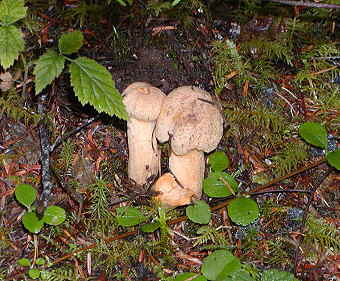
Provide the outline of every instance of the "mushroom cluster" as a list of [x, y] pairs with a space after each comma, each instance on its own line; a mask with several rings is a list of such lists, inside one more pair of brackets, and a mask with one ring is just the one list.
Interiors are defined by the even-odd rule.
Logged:
[[[193, 201], [200, 199], [202, 192], [202, 183], [204, 176], [205, 165], [204, 152], [208, 153], [216, 148], [223, 134], [223, 118], [208, 92], [193, 86], [185, 86], [175, 89], [166, 96], [159, 90], [146, 83], [138, 82], [129, 86], [124, 92], [124, 101], [130, 118], [128, 122], [129, 159], [128, 176], [140, 184], [144, 183], [148, 176], [157, 174], [159, 170], [160, 153], [157, 147], [156, 137], [162, 143], [169, 141], [171, 146], [171, 153], [169, 159], [169, 172], [161, 176], [152, 187], [157, 193], [156, 199], [163, 205], [169, 207], [175, 207], [189, 204]], [[137, 173], [136, 169], [143, 170]]]

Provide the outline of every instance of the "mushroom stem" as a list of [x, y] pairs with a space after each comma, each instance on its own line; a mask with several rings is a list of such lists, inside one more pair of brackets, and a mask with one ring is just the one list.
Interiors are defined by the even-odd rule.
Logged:
[[202, 183], [204, 176], [205, 164], [203, 151], [193, 150], [188, 153], [184, 155], [176, 155], [173, 151], [171, 154], [169, 160], [169, 168], [181, 186], [186, 190], [192, 191], [192, 200], [200, 200], [202, 193]]
[[134, 118], [130, 118], [127, 124], [128, 146], [129, 150], [128, 171], [129, 177], [135, 181], [138, 184], [142, 185], [147, 182], [148, 178], [154, 175], [158, 175], [160, 171], [160, 152], [158, 148], [156, 139], [154, 135], [154, 129], [156, 121], [141, 121]]

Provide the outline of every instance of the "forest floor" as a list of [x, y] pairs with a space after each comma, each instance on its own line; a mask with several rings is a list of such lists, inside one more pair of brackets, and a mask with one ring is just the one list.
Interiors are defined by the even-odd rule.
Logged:
[[[270, 128], [275, 121], [266, 126], [264, 121], [248, 115], [242, 119], [226, 117], [225, 134], [217, 149], [226, 153], [231, 163], [227, 171], [239, 182], [240, 194], [246, 194], [256, 200], [260, 209], [260, 216], [248, 226], [236, 225], [228, 216], [227, 206], [230, 198], [210, 198], [204, 194], [202, 199], [212, 208], [212, 218], [206, 229], [186, 217], [185, 206], [163, 212], [153, 204], [150, 186], [138, 187], [127, 176], [128, 147], [125, 121], [102, 114], [92, 122], [67, 138], [50, 155], [53, 189], [49, 203], [66, 209], [66, 221], [56, 226], [45, 225], [38, 234], [32, 234], [23, 227], [22, 218], [26, 209], [14, 198], [15, 187], [22, 183], [30, 184], [41, 194], [41, 151], [38, 125], [33, 118], [18, 118], [0, 110], [0, 280], [30, 280], [29, 267], [18, 264], [19, 259], [27, 258], [40, 275], [36, 280], [173, 280], [177, 273], [187, 272], [200, 273], [203, 260], [216, 250], [228, 250], [241, 261], [244, 279], [230, 276], [225, 278], [208, 280], [294, 280], [290, 274], [284, 279], [265, 279], [264, 272], [272, 268], [292, 273], [299, 280], [317, 281], [324, 280], [340, 280], [340, 255], [339, 226], [340, 174], [326, 162], [323, 151], [303, 142], [297, 132], [298, 126], [306, 121], [322, 122], [327, 128], [331, 146], [339, 148], [339, 52], [331, 55], [337, 57], [313, 72], [317, 80], [302, 80], [301, 84], [318, 87], [323, 83], [329, 85], [329, 95], [334, 92], [335, 100], [321, 104], [293, 82], [299, 70], [305, 67], [297, 56], [310, 51], [316, 44], [301, 43], [292, 56], [295, 60], [289, 65], [282, 59], [272, 59], [276, 76], [267, 78], [268, 87], [258, 92], [253, 79], [233, 80], [243, 70], [229, 67], [221, 80], [217, 80], [218, 54], [221, 50], [213, 46], [213, 42], [233, 40], [244, 64], [255, 63], [257, 49], [253, 48], [248, 57], [241, 53], [241, 45], [255, 38], [274, 42], [276, 34], [287, 32], [285, 18], [297, 18], [307, 11], [301, 7], [275, 6], [284, 16], [259, 9], [253, 11], [236, 3], [228, 4], [222, 1], [210, 2], [209, 6], [193, 1], [173, 7], [148, 6], [141, 0], [126, 8], [117, 5], [96, 5], [96, 1], [66, 1], [51, 6], [30, 0], [29, 15], [22, 27], [25, 34], [26, 48], [24, 55], [27, 62], [32, 62], [48, 48], [56, 47], [57, 40], [63, 32], [78, 29], [84, 33], [85, 43], [79, 54], [92, 58], [109, 70], [120, 93], [130, 84], [137, 81], [145, 81], [167, 93], [180, 86], [193, 85], [201, 88], [218, 97], [224, 112], [243, 108], [245, 112], [275, 112], [288, 128]], [[51, 144], [98, 114], [88, 105], [84, 107], [76, 100], [66, 71], [48, 87], [47, 121]], [[12, 88], [18, 108], [34, 113], [39, 100], [34, 93], [34, 77], [31, 65], [26, 68], [19, 62], [7, 71], [13, 76]], [[135, 206], [151, 221], [156, 218], [164, 223], [160, 229], [150, 233], [141, 232], [140, 225], [125, 227], [116, 222], [116, 209], [123, 206]], [[330, 26], [324, 44], [334, 44], [338, 50], [340, 37], [339, 14], [330, 14], [323, 24]], [[305, 156], [298, 159], [281, 151], [289, 143], [299, 143], [306, 151]], [[169, 146], [162, 145], [162, 171], [167, 169]], [[288, 164], [278, 171], [272, 165], [281, 156], [286, 154]], [[275, 145], [263, 144], [260, 134], [266, 135], [273, 131]], [[262, 73], [257, 68], [248, 69], [248, 75], [259, 80]], [[11, 96], [3, 91], [0, 96], [9, 102]], [[223, 87], [217, 88], [217, 82], [223, 81]], [[175, 280], [207, 280], [197, 279], [184, 278]]]

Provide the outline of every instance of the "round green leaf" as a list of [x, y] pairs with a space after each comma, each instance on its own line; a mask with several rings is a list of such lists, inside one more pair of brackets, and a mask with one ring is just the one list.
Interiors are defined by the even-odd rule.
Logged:
[[66, 214], [64, 209], [60, 207], [56, 206], [48, 206], [44, 212], [44, 214], [42, 220], [46, 223], [50, 225], [58, 225], [64, 222], [66, 218]]
[[143, 224], [145, 225], [141, 226], [141, 230], [144, 232], [149, 233], [153, 232], [159, 228], [160, 226], [159, 222], [157, 221], [155, 222], [151, 222], [153, 223]]
[[276, 270], [277, 269], [270, 269], [272, 270], [267, 270], [263, 272], [262, 276], [261, 281], [297, 281], [299, 280], [295, 278], [294, 275], [288, 272]]
[[225, 250], [217, 250], [203, 260], [203, 264], [201, 270], [202, 274], [209, 280], [226, 280], [227, 276], [239, 270], [241, 266], [239, 259], [232, 255], [229, 251]]
[[84, 38], [82, 32], [80, 31], [72, 31], [74, 32], [70, 32], [63, 34], [59, 40], [58, 45], [60, 53], [68, 55], [76, 52], [82, 47]]
[[329, 164], [334, 167], [338, 170], [340, 170], [340, 149], [336, 149], [335, 151], [327, 153], [326, 158]]
[[327, 136], [327, 132], [324, 126], [319, 123], [313, 122], [306, 122], [299, 126], [299, 133], [302, 138], [308, 143], [321, 148], [326, 148], [328, 143]]
[[35, 263], [38, 265], [44, 265], [45, 263], [46, 262], [44, 258], [37, 258]]
[[172, 280], [175, 281], [185, 281], [189, 280], [196, 281], [206, 281], [207, 279], [203, 276], [199, 274], [195, 273], [191, 273], [187, 272], [188, 273], [183, 273], [176, 275], [175, 279]]
[[119, 225], [127, 227], [132, 226], [138, 225], [140, 223], [146, 220], [146, 218], [137, 208], [125, 206], [124, 207], [120, 207], [116, 209], [117, 216], [116, 217], [117, 221]]
[[33, 233], [39, 233], [44, 223], [43, 220], [39, 220], [35, 212], [26, 212], [22, 218], [22, 221], [25, 228], [29, 231]]
[[[222, 172], [212, 172], [203, 182], [203, 189], [206, 194], [211, 197], [224, 197], [232, 195], [231, 189], [236, 193], [238, 189], [238, 185], [235, 179], [230, 175], [226, 173]], [[228, 186], [226, 184], [227, 182]]]
[[19, 259], [17, 263], [22, 266], [29, 267], [31, 264], [30, 260], [26, 258], [23, 258]]
[[34, 269], [30, 269], [28, 272], [29, 277], [33, 279], [38, 279], [40, 276], [40, 270], [33, 268]]
[[255, 221], [259, 216], [259, 208], [257, 204], [253, 199], [247, 198], [235, 198], [229, 203], [228, 208], [227, 206], [229, 216], [234, 223], [245, 226]]
[[215, 152], [208, 156], [208, 163], [213, 171], [222, 171], [228, 168], [230, 164], [230, 162], [227, 156], [224, 152], [218, 151], [219, 152]]
[[226, 280], [231, 281], [255, 281], [246, 270], [242, 269], [236, 272], [235, 272], [229, 276], [228, 277]]
[[16, 186], [15, 191], [15, 196], [18, 201], [23, 205], [28, 208], [30, 208], [30, 207], [35, 200], [37, 196], [37, 192], [31, 185], [27, 184], [20, 184]]
[[203, 224], [208, 224], [211, 218], [211, 210], [209, 206], [206, 202], [202, 200], [199, 200], [195, 202], [194, 205], [188, 206], [186, 209], [186, 214], [190, 220], [196, 223]]

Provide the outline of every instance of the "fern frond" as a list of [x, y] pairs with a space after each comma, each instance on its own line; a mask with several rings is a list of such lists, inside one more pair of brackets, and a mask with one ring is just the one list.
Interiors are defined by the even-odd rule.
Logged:
[[308, 147], [303, 143], [297, 143], [291, 142], [286, 144], [284, 148], [279, 152], [279, 154], [273, 157], [274, 163], [274, 173], [278, 176], [282, 176], [290, 172], [298, 167], [298, 165], [308, 158], [308, 150], [307, 152]]
[[[307, 219], [306, 226], [307, 230], [303, 242], [303, 247], [308, 249], [312, 247], [318, 251], [323, 251], [321, 252], [329, 251], [335, 253], [339, 253], [340, 249], [340, 242], [339, 238], [340, 232], [335, 226], [327, 222], [323, 219], [319, 219], [311, 215], [309, 215]], [[315, 253], [315, 251], [304, 251], [307, 253]]]
[[73, 269], [74, 268], [62, 267], [60, 268], [50, 269], [42, 270], [41, 273], [41, 280], [52, 281], [74, 281], [78, 280], [78, 279]]

